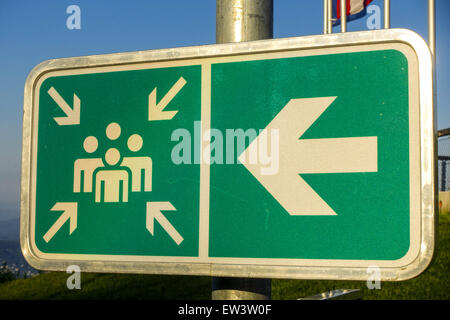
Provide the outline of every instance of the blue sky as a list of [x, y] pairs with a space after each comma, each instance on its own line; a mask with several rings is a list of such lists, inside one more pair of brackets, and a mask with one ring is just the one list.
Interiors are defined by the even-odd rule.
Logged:
[[[23, 99], [23, 89], [27, 75], [36, 64], [48, 59], [88, 55], [210, 44], [215, 43], [215, 0], [83, 0], [79, 1], [51, 0], [30, 1], [20, 0], [0, 0], [0, 147], [2, 151], [0, 157], [0, 220], [19, 216], [21, 144]], [[323, 0], [274, 0], [274, 38], [279, 38], [319, 34], [323, 33]], [[436, 0], [437, 14], [437, 101], [438, 129], [450, 127], [449, 85], [450, 81], [450, 38], [447, 33], [450, 28], [450, 0]], [[427, 0], [391, 0], [391, 27], [396, 28], [406, 28], [414, 30], [427, 40]], [[66, 21], [69, 16], [66, 12], [67, 6], [74, 4], [81, 8], [81, 30], [69, 30], [66, 26]], [[366, 30], [366, 17], [349, 23], [347, 31]], [[375, 5], [383, 6], [383, 0], [373, 0]]]

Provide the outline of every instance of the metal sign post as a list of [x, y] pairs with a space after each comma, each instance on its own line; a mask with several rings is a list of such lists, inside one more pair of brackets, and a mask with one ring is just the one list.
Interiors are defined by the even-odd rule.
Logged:
[[[273, 0], [216, 0], [216, 43], [224, 43], [248, 41], [254, 40], [269, 39], [273, 37]], [[251, 299], [258, 300], [271, 298], [271, 279], [245, 278], [213, 277], [212, 282], [212, 299], [219, 300], [247, 300]]]

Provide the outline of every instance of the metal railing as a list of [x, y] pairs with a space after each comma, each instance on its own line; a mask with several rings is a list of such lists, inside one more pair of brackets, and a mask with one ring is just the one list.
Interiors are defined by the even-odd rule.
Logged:
[[450, 191], [450, 128], [449, 128], [438, 131], [438, 187], [439, 191]]
[[[433, 56], [435, 55], [436, 42], [435, 41], [435, 0], [428, 0], [428, 42], [430, 50]], [[324, 34], [330, 34], [333, 32], [332, 28], [333, 24], [332, 7], [332, 0], [324, 0]], [[347, 12], [347, 1], [339, 1], [341, 16], [341, 32], [347, 32], [347, 18], [346, 14], [342, 14], [343, 12]], [[390, 26], [390, 0], [384, 0], [384, 28], [389, 30]]]

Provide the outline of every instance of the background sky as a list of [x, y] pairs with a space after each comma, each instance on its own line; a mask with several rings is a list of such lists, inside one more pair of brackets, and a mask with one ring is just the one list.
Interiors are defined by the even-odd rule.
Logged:
[[[60, 0], [0, 0], [0, 220], [19, 217], [23, 97], [23, 91], [26, 78], [33, 67], [44, 60], [77, 56], [211, 44], [215, 43], [215, 0], [74, 0], [70, 1]], [[323, 33], [323, 0], [274, 0], [274, 38], [314, 35]], [[450, 0], [436, 0], [437, 48], [437, 103], [438, 129], [450, 128], [450, 106], [448, 102], [450, 97], [450, 38], [448, 34], [450, 27]], [[415, 31], [427, 41], [427, 0], [391, 0], [391, 28], [407, 28]], [[81, 29], [68, 30], [65, 22], [69, 16], [66, 12], [67, 7], [73, 4], [81, 8]], [[367, 17], [348, 23], [348, 31], [367, 30]], [[378, 5], [383, 12], [383, 0], [374, 0], [373, 4]]]

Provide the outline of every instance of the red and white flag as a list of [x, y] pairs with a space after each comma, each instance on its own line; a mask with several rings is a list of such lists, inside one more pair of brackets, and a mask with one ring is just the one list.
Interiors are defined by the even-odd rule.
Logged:
[[[366, 15], [366, 7], [374, 0], [346, 0], [346, 9], [347, 21], [351, 21], [357, 19]], [[341, 16], [340, 3], [341, 0], [333, 0], [333, 25], [339, 25]]]

